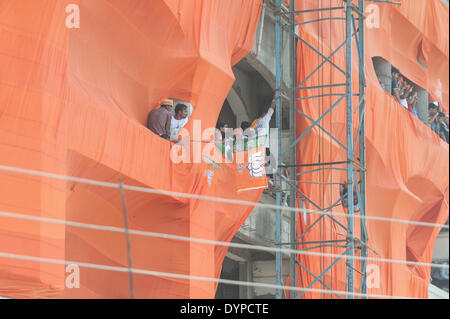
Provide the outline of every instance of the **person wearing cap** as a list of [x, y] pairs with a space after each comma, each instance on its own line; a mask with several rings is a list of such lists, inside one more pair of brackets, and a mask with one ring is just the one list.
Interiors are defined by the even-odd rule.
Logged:
[[166, 99], [161, 102], [161, 107], [153, 110], [149, 113], [147, 121], [147, 128], [151, 130], [152, 132], [165, 139], [170, 140], [171, 132], [170, 133], [171, 128], [172, 110], [174, 102], [170, 99]]

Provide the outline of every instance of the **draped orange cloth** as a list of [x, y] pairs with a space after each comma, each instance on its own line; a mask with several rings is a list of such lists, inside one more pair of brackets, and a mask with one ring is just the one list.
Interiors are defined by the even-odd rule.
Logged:
[[[251, 50], [261, 9], [261, 0], [210, 1], [206, 0], [77, 0], [2, 1], [0, 6], [0, 165], [17, 167], [117, 183], [120, 176], [128, 184], [155, 189], [257, 202], [262, 189], [238, 192], [245, 180], [245, 172], [240, 174], [235, 163], [216, 165], [202, 161], [202, 144], [189, 141], [191, 163], [174, 163], [170, 157], [173, 144], [156, 136], [145, 127], [147, 113], [168, 97], [190, 102], [196, 107], [186, 127], [192, 140], [195, 135], [195, 121], [200, 120], [200, 141], [205, 128], [214, 128], [221, 108], [234, 81], [232, 67]], [[124, 227], [120, 190], [8, 172], [0, 169], [0, 211], [100, 225]], [[128, 267], [125, 234], [0, 217], [0, 252], [11, 254], [112, 266]], [[252, 210], [251, 206], [227, 204], [189, 198], [124, 191], [130, 229], [229, 242]], [[126, 298], [130, 297], [128, 273], [80, 267], [80, 288], [68, 288], [65, 281], [71, 273], [62, 265], [0, 257], [0, 295], [16, 297], [67, 298]], [[218, 278], [227, 247], [202, 244], [194, 242], [130, 235], [132, 268], [177, 274]], [[217, 283], [147, 275], [134, 275], [134, 293], [136, 298], [214, 298]], [[68, 4], [78, 4], [80, 28], [67, 28], [65, 23], [74, 24], [73, 9]], [[223, 158], [220, 153], [207, 155], [215, 161]], [[254, 186], [248, 176], [246, 187]], [[201, 160], [192, 158], [195, 153]]]
[[[448, 87], [449, 70], [448, 33], [449, 9], [440, 1], [407, 0], [398, 5], [366, 3], [365, 44], [366, 108], [366, 179], [367, 216], [444, 224], [448, 217], [448, 192], [449, 146], [428, 127], [397, 102], [395, 98], [381, 88], [371, 58], [380, 56], [398, 68], [400, 72], [430, 93], [432, 100], [438, 100], [448, 113]], [[368, 220], [367, 225], [369, 252], [369, 258], [395, 259], [402, 261], [431, 263], [435, 239], [440, 229], [402, 223]], [[409, 297], [427, 298], [430, 279], [430, 267], [368, 261], [368, 294]], [[297, 146], [297, 163], [335, 162], [347, 160], [347, 152], [316, 126]], [[327, 20], [319, 24], [313, 23], [300, 26], [300, 36], [328, 57], [345, 39], [345, 21]], [[343, 144], [347, 145], [345, 97], [319, 124]], [[325, 216], [302, 240], [307, 242], [321, 240], [346, 240], [347, 230]], [[330, 207], [339, 201], [339, 185], [315, 185], [300, 183], [302, 191], [324, 208]], [[299, 42], [298, 49], [298, 83], [300, 83], [324, 60], [304, 44]], [[297, 108], [315, 120], [337, 101], [341, 96], [329, 96], [319, 99], [306, 99], [299, 101]], [[345, 75], [326, 62], [322, 69], [304, 83], [304, 87], [332, 84], [345, 83]], [[332, 170], [320, 170], [299, 176], [303, 181], [329, 183], [343, 183], [347, 181], [346, 171]], [[341, 259], [322, 279], [324, 283], [335, 290], [345, 290], [345, 259]], [[318, 277], [336, 258], [300, 256], [298, 260]], [[297, 10], [313, 9], [320, 7], [339, 7], [342, 1], [296, 1]], [[303, 90], [299, 92], [299, 98], [322, 94], [345, 94], [345, 87]], [[344, 17], [344, 12], [340, 11], [301, 14], [298, 22], [333, 17]], [[358, 93], [358, 55], [356, 45], [353, 39], [353, 92]], [[299, 267], [297, 274], [297, 286], [306, 288], [315, 278]], [[318, 219], [319, 215], [309, 215], [306, 221], [300, 217], [297, 228], [298, 236]], [[345, 71], [345, 46], [330, 59]], [[432, 57], [426, 60], [427, 70], [416, 60], [420, 43], [427, 48], [425, 56]], [[297, 120], [297, 136], [301, 134], [313, 123], [300, 115]], [[345, 248], [325, 247], [313, 251], [340, 255]], [[329, 293], [305, 293], [305, 298], [337, 298]], [[358, 292], [361, 276], [355, 271], [355, 292]], [[356, 112], [353, 119], [355, 137], [360, 115]], [[355, 218], [355, 236], [359, 237], [360, 219]], [[335, 216], [336, 220], [346, 227], [347, 218]], [[345, 213], [344, 208], [339, 204], [332, 212]], [[317, 289], [326, 289], [319, 281], [311, 287]], [[353, 105], [355, 110], [360, 100], [355, 95]], [[306, 208], [318, 209], [306, 201]], [[304, 173], [311, 168], [298, 170]], [[358, 144], [355, 151], [359, 157]], [[335, 168], [346, 168], [343, 164]], [[354, 26], [359, 27], [357, 20]]]

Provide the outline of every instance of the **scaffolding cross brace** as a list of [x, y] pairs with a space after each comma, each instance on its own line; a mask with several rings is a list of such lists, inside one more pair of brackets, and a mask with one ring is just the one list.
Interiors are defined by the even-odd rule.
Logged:
[[[317, 8], [305, 10], [296, 10], [296, 0], [290, 0], [288, 6], [285, 0], [273, 0], [275, 8], [275, 23], [276, 115], [276, 125], [278, 129], [278, 159], [289, 153], [289, 165], [279, 166], [275, 175], [275, 185], [280, 189], [283, 176], [279, 173], [280, 167], [289, 168], [290, 176], [296, 180], [287, 183], [290, 189], [289, 206], [296, 207], [298, 199], [309, 203], [318, 209], [328, 211], [340, 204], [341, 198], [330, 207], [325, 208], [298, 189], [300, 177], [307, 172], [298, 173], [297, 168], [303, 165], [296, 161], [296, 147], [308, 133], [315, 127], [330, 138], [346, 151], [347, 160], [342, 162], [328, 162], [308, 163], [309, 166], [321, 166], [307, 173], [323, 170], [345, 170], [347, 178], [348, 214], [347, 227], [329, 215], [325, 216], [347, 232], [343, 247], [344, 251], [340, 257], [333, 260], [320, 275], [316, 275], [299, 262], [295, 254], [290, 256], [290, 287], [297, 287], [296, 272], [298, 266], [315, 279], [306, 288], [310, 288], [317, 282], [321, 284], [323, 289], [332, 291], [333, 287], [326, 284], [322, 279], [346, 255], [352, 257], [355, 255], [355, 250], [359, 250], [362, 257], [367, 257], [367, 231], [365, 218], [360, 219], [360, 238], [355, 238], [354, 208], [352, 204], [354, 197], [352, 189], [356, 189], [361, 216], [366, 216], [366, 183], [365, 170], [366, 166], [365, 143], [365, 118], [364, 27], [364, 18], [365, 0], [358, 0], [358, 7], [350, 0], [343, 0], [343, 7], [321, 7], [321, 1], [316, 1]], [[300, 36], [299, 28], [304, 25], [332, 21], [342, 21], [346, 39], [328, 55], [322, 52]], [[281, 151], [282, 83], [283, 49], [283, 29], [286, 33], [289, 42], [288, 63], [290, 82], [285, 84], [289, 93], [289, 120], [290, 146], [283, 152]], [[320, 124], [326, 116], [329, 116], [342, 101], [346, 101], [346, 145], [341, 142]], [[301, 246], [309, 243], [300, 241], [305, 235], [326, 219], [321, 216], [301, 234], [296, 235], [297, 215], [291, 214], [290, 243], [281, 243], [281, 223], [282, 209], [276, 209], [276, 241], [279, 246], [288, 245], [294, 250]], [[297, 43], [302, 43], [316, 54], [322, 61], [312, 72], [297, 82]], [[351, 257], [346, 261], [346, 284], [347, 298], [353, 298], [355, 290], [355, 272], [360, 275], [360, 292], [367, 294], [366, 279], [366, 262], [362, 261], [357, 269]], [[345, 74], [346, 83], [322, 84], [316, 86], [306, 87], [302, 86], [327, 63], [337, 71]], [[322, 99], [327, 96], [336, 96], [341, 97], [334, 103], [325, 108], [324, 112], [315, 120], [297, 108], [297, 102], [306, 99]], [[297, 97], [298, 93], [311, 89], [321, 89], [341, 86], [346, 91], [339, 94], [320, 94], [304, 97]], [[354, 95], [352, 84], [353, 40], [355, 40], [358, 55], [358, 93]], [[328, 12], [343, 12], [343, 17], [328, 17], [305, 21], [298, 19], [303, 13]], [[300, 136], [296, 135], [296, 116], [303, 116], [313, 123]], [[276, 255], [276, 284], [282, 286], [282, 263], [281, 250]], [[337, 65], [331, 59], [336, 53], [345, 49], [345, 68]], [[353, 134], [353, 115], [359, 112], [359, 119], [355, 137]], [[330, 241], [325, 240], [321, 242], [314, 242], [317, 246], [311, 248], [325, 247]], [[322, 185], [322, 191], [327, 187], [333, 187], [334, 183], [316, 182]], [[359, 102], [353, 110], [353, 96], [359, 96]], [[281, 202], [281, 195], [278, 191], [275, 203], [279, 206]], [[299, 298], [303, 296], [303, 292], [298, 295], [292, 292], [290, 298]], [[276, 298], [282, 298], [282, 291], [278, 288]], [[336, 163], [346, 167], [335, 168]], [[359, 158], [355, 155], [359, 145]], [[356, 27], [355, 18], [360, 26]], [[355, 247], [355, 242], [361, 244]]]

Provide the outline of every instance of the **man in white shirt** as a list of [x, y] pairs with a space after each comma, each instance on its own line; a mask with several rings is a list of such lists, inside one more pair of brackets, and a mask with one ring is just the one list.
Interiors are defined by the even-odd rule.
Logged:
[[[261, 113], [259, 119], [256, 124], [254, 128], [257, 133], [259, 137], [264, 136], [266, 137], [265, 143], [266, 149], [266, 157], [270, 157], [271, 156], [270, 149], [270, 121], [274, 112], [275, 107], [276, 105], [275, 98], [274, 98], [268, 110]], [[274, 174], [265, 174], [272, 179], [273, 175]]]
[[170, 131], [172, 140], [178, 140], [178, 136], [179, 132], [183, 126], [187, 123], [188, 119], [188, 107], [184, 104], [177, 104], [175, 108], [175, 115], [172, 117], [171, 122]]
[[268, 110], [261, 113], [259, 118], [254, 128], [258, 135], [262, 136], [266, 135], [266, 139], [265, 143], [267, 150], [270, 146], [270, 139], [269, 135], [270, 131], [270, 121], [274, 112], [275, 106], [275, 99], [273, 99], [271, 104]]

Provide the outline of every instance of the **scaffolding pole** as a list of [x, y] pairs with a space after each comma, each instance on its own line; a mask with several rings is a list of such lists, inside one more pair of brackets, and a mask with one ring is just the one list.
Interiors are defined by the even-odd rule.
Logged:
[[[346, 286], [348, 292], [354, 292], [354, 259], [354, 220], [353, 216], [354, 212], [354, 203], [353, 193], [354, 185], [353, 181], [354, 171], [353, 161], [352, 163], [354, 149], [353, 148], [353, 102], [352, 69], [352, 23], [353, 13], [351, 5], [352, 5], [352, 0], [346, 0], [344, 7], [345, 7], [346, 20], [346, 91], [347, 95], [346, 100], [346, 112], [347, 150], [347, 177], [348, 215], [348, 228], [347, 232], [348, 248], [347, 253], [350, 258], [346, 260]], [[353, 299], [353, 295], [348, 294], [347, 298]]]
[[[310, 289], [315, 283], [320, 283], [322, 289], [334, 290], [323, 279], [341, 259], [346, 261], [346, 274], [345, 278], [347, 298], [352, 298], [355, 291], [355, 273], [360, 275], [359, 291], [367, 294], [366, 281], [366, 261], [355, 265], [353, 258], [357, 249], [362, 257], [367, 257], [367, 235], [365, 219], [360, 219], [360, 238], [355, 238], [355, 231], [353, 197], [353, 190], [356, 189], [361, 216], [366, 216], [365, 143], [365, 86], [364, 63], [364, 30], [363, 26], [364, 20], [364, 0], [359, 0], [358, 6], [354, 5], [352, 0], [343, 0], [343, 7], [321, 7], [319, 1], [316, 9], [296, 10], [296, 0], [290, 0], [288, 8], [283, 0], [274, 0], [275, 9], [276, 105], [276, 123], [278, 130], [278, 139], [277, 160], [288, 153], [289, 165], [279, 165], [275, 177], [275, 183], [279, 189], [282, 176], [278, 173], [280, 167], [289, 168], [290, 181], [284, 179], [289, 186], [289, 207], [296, 207], [297, 199], [323, 211], [329, 211], [340, 204], [340, 200], [327, 208], [316, 202], [301, 191], [297, 186], [302, 184], [299, 179], [306, 172], [298, 173], [296, 169], [307, 166], [320, 167], [308, 172], [331, 170], [346, 171], [348, 210], [347, 227], [331, 216], [321, 216], [301, 234], [297, 235], [296, 230], [297, 223], [301, 221], [306, 222], [305, 216], [298, 218], [295, 213], [291, 217], [290, 238], [289, 243], [281, 243], [281, 209], [276, 210], [276, 243], [280, 246], [287, 245], [296, 250], [299, 246], [313, 243], [317, 245], [308, 249], [314, 249], [326, 247], [341, 247], [343, 251], [340, 256], [331, 261], [320, 274], [316, 275], [299, 262], [296, 255], [290, 255], [290, 286], [297, 286], [296, 270], [300, 268], [315, 279], [305, 286]], [[296, 146], [314, 127], [337, 143], [346, 153], [347, 160], [339, 162], [326, 162], [321, 159], [316, 163], [297, 163], [296, 154]], [[301, 37], [297, 29], [307, 24], [320, 23], [326, 21], [342, 21], [345, 29], [345, 41], [327, 56]], [[289, 41], [289, 83], [285, 83], [289, 92], [289, 128], [290, 146], [281, 152], [281, 109], [282, 72], [283, 62], [282, 46], [283, 29], [287, 33]], [[335, 111], [335, 106], [346, 101], [346, 143], [342, 143], [320, 124], [324, 119]], [[302, 79], [297, 79], [297, 45], [300, 42], [313, 51], [322, 61], [316, 69]], [[336, 228], [346, 232], [345, 241], [335, 241], [329, 240], [306, 242], [302, 238], [308, 233], [326, 221], [336, 224]], [[328, 63], [338, 72], [345, 74], [345, 83], [319, 83], [319, 85], [306, 87], [304, 83]], [[306, 99], [319, 99], [330, 96], [330, 103], [317, 119], [313, 119], [297, 107], [297, 102]], [[351, 47], [355, 39], [359, 61], [358, 65], [359, 93], [353, 93], [352, 80], [353, 51]], [[322, 89], [340, 87], [345, 88], [345, 94], [321, 94], [305, 97], [298, 97], [297, 94], [308, 89]], [[339, 12], [343, 13], [344, 17], [322, 17], [309, 21], [298, 19], [304, 13], [321, 12]], [[313, 123], [299, 136], [296, 133], [296, 118], [302, 115]], [[282, 284], [282, 265], [281, 252], [276, 252], [276, 284]], [[331, 60], [332, 56], [345, 49], [345, 67], [341, 68]], [[360, 112], [356, 136], [354, 136], [353, 113]], [[317, 182], [325, 193], [325, 187], [336, 187], [336, 183]], [[359, 102], [354, 111], [353, 96], [359, 96]], [[297, 295], [291, 292], [291, 298], [301, 298], [304, 293]], [[282, 290], [277, 290], [276, 298], [282, 298]], [[338, 98], [336, 102], [331, 103], [331, 95]], [[280, 195], [277, 191], [277, 205], [280, 205]], [[343, 245], [329, 245], [333, 242], [341, 242]], [[355, 16], [359, 24], [357, 29], [355, 23]], [[359, 158], [355, 155], [359, 146]], [[362, 244], [355, 246], [356, 241]]]
[[[359, 71], [359, 102], [360, 106], [359, 119], [360, 123], [359, 138], [360, 162], [362, 167], [366, 168], [365, 124], [365, 89], [366, 85], [365, 74], [365, 59], [364, 61], [365, 53], [365, 34], [364, 27], [360, 27], [359, 34], [359, 41], [358, 46], [360, 62]], [[361, 188], [360, 186], [360, 198], [361, 216], [366, 217], [366, 173], [364, 169], [360, 173]], [[366, 278], [366, 260], [361, 260], [361, 269], [363, 269], [363, 277], [361, 281], [361, 291], [363, 294], [367, 294]], [[366, 222], [365, 218], [360, 218], [361, 240], [362, 243], [368, 243]], [[359, 9], [361, 12], [365, 12], [365, 0], [359, 0]], [[367, 245], [362, 245], [361, 250], [361, 256], [367, 256]], [[359, 25], [364, 26], [364, 16], [359, 15]]]
[[[281, 22], [281, 5], [285, 0], [275, 0], [276, 4], [275, 11], [276, 18], [275, 29], [276, 39], [275, 43], [276, 67], [276, 90], [275, 94], [276, 102], [276, 126], [278, 129], [277, 144], [277, 161], [281, 160], [279, 156], [281, 147], [281, 129], [282, 131], [281, 122], [281, 82], [282, 78], [281, 61], [282, 57], [281, 53], [282, 45]], [[277, 207], [276, 214], [276, 241], [277, 243], [281, 242], [281, 211], [280, 207], [281, 203], [281, 192], [276, 192], [276, 203]], [[276, 286], [282, 286], [282, 265], [281, 252], [279, 249], [276, 253]], [[281, 189], [281, 184], [279, 172], [280, 169], [277, 164], [277, 169], [274, 177], [277, 189]], [[277, 289], [276, 294], [277, 299], [282, 299], [282, 293], [281, 289]]]
[[[290, 70], [291, 84], [289, 109], [290, 131], [290, 144], [294, 143], [296, 136], [295, 129], [296, 125], [295, 121], [296, 117], [296, 107], [295, 109], [296, 99], [297, 71], [297, 66], [296, 53], [297, 49], [295, 37], [289, 37], [290, 55]], [[290, 241], [294, 244], [291, 244], [291, 249], [296, 251], [297, 245], [295, 244], [296, 238], [297, 212], [291, 215], [290, 224]], [[295, 254], [291, 254], [290, 259], [290, 287], [296, 287], [296, 267], [297, 263]], [[296, 34], [295, 7], [295, 0], [294, 0], [289, 3], [290, 17], [289, 15], [290, 30], [290, 34]], [[296, 194], [294, 190], [292, 190], [289, 197], [289, 207], [296, 207]], [[296, 163], [296, 148], [294, 147], [290, 154], [289, 159], [290, 163]], [[296, 167], [289, 167], [289, 175], [295, 178], [296, 174]], [[290, 294], [291, 299], [295, 299], [295, 293]]]

